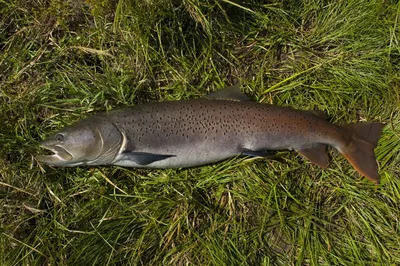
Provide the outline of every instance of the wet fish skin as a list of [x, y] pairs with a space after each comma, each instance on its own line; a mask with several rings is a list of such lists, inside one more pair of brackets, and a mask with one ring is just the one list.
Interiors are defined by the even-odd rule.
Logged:
[[[379, 123], [365, 123], [344, 127], [337, 126], [310, 112], [297, 110], [287, 107], [243, 101], [196, 99], [181, 101], [172, 101], [144, 104], [95, 115], [82, 120], [62, 130], [42, 143], [42, 147], [55, 151], [55, 155], [37, 156], [38, 160], [56, 166], [101, 165], [105, 164], [132, 167], [163, 168], [192, 167], [217, 162], [241, 154], [245, 154], [284, 149], [295, 150], [321, 167], [327, 167], [330, 159], [325, 151], [326, 146], [332, 146], [339, 150], [360, 173], [376, 183], [380, 182], [374, 153], [383, 125]], [[56, 140], [59, 135], [63, 136], [61, 142]], [[61, 156], [63, 152], [71, 156]]]
[[[291, 109], [271, 105], [257, 104], [249, 102], [238, 102], [219, 100], [190, 100], [149, 104], [116, 111], [109, 114], [117, 127], [124, 129], [124, 133], [129, 140], [125, 149], [129, 151], [147, 152], [154, 154], [171, 154], [175, 156], [167, 160], [158, 161], [151, 164], [151, 167], [190, 167], [219, 161], [242, 153], [243, 149], [256, 151], [263, 150], [295, 149], [314, 142], [315, 136], [308, 135], [301, 136], [303, 129], [295, 122], [289, 124], [282, 119], [285, 114], [287, 119], [297, 119], [297, 114], [307, 118], [312, 123], [331, 124], [311, 114], [298, 112]], [[130, 166], [139, 167], [129, 162], [118, 162]], [[281, 126], [278, 125], [278, 119], [281, 119]], [[129, 125], [137, 125], [130, 128]], [[296, 130], [299, 134], [293, 134]], [[320, 134], [317, 130], [315, 135]]]

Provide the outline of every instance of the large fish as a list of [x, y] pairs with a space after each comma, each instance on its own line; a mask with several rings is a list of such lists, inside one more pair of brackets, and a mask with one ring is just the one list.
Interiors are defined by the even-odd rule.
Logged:
[[132, 167], [165, 168], [194, 167], [223, 160], [241, 154], [251, 156], [266, 156], [270, 150], [295, 150], [314, 163], [324, 168], [328, 166], [329, 157], [326, 151], [327, 145], [332, 146], [345, 156], [359, 173], [378, 184], [379, 180], [378, 168], [374, 152], [383, 127], [382, 123], [363, 123], [340, 126], [329, 123], [315, 112], [295, 110], [291, 108], [253, 102], [249, 101], [237, 88], [229, 88], [216, 93], [208, 98], [143, 104], [91, 116], [66, 127], [40, 144], [54, 154], [37, 156], [38, 161], [55, 166], [112, 165]]

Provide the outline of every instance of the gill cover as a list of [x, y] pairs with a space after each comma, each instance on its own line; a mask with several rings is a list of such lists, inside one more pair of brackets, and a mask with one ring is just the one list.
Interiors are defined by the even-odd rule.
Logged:
[[108, 119], [96, 116], [92, 116], [64, 128], [56, 134], [50, 137], [41, 143], [42, 147], [53, 152], [53, 155], [40, 155], [36, 157], [40, 162], [55, 166], [97, 165], [110, 163], [118, 153], [124, 140], [122, 133]]

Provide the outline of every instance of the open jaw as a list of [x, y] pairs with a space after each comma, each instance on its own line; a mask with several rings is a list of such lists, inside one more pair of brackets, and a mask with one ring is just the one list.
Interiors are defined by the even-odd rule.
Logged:
[[38, 161], [51, 165], [61, 165], [68, 164], [69, 161], [73, 159], [72, 155], [69, 153], [63, 148], [59, 146], [47, 146], [42, 144], [41, 147], [49, 151], [53, 152], [53, 154], [47, 155], [37, 155], [36, 157]]

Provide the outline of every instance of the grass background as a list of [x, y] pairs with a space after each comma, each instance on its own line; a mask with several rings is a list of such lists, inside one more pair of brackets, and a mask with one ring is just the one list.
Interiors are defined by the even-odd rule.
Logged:
[[[0, 195], [0, 265], [347, 265], [400, 265], [400, 47], [400, 3], [388, 0], [375, 1], [361, 0], [335, 1], [309, 0], [296, 1], [188, 0], [70, 0], [0, 0]], [[380, 121], [387, 124], [376, 152], [380, 166], [381, 184], [378, 188], [356, 174], [355, 170], [334, 150], [329, 170], [321, 170], [294, 153], [284, 152], [275, 160], [237, 158], [213, 165], [189, 169], [148, 170], [107, 167], [56, 169], [38, 165], [33, 156], [39, 152], [38, 142], [59, 128], [98, 111], [146, 102], [195, 98], [239, 81], [243, 82], [246, 93], [254, 100], [305, 109], [317, 108], [325, 111], [333, 123], [344, 124], [365, 121]]]

